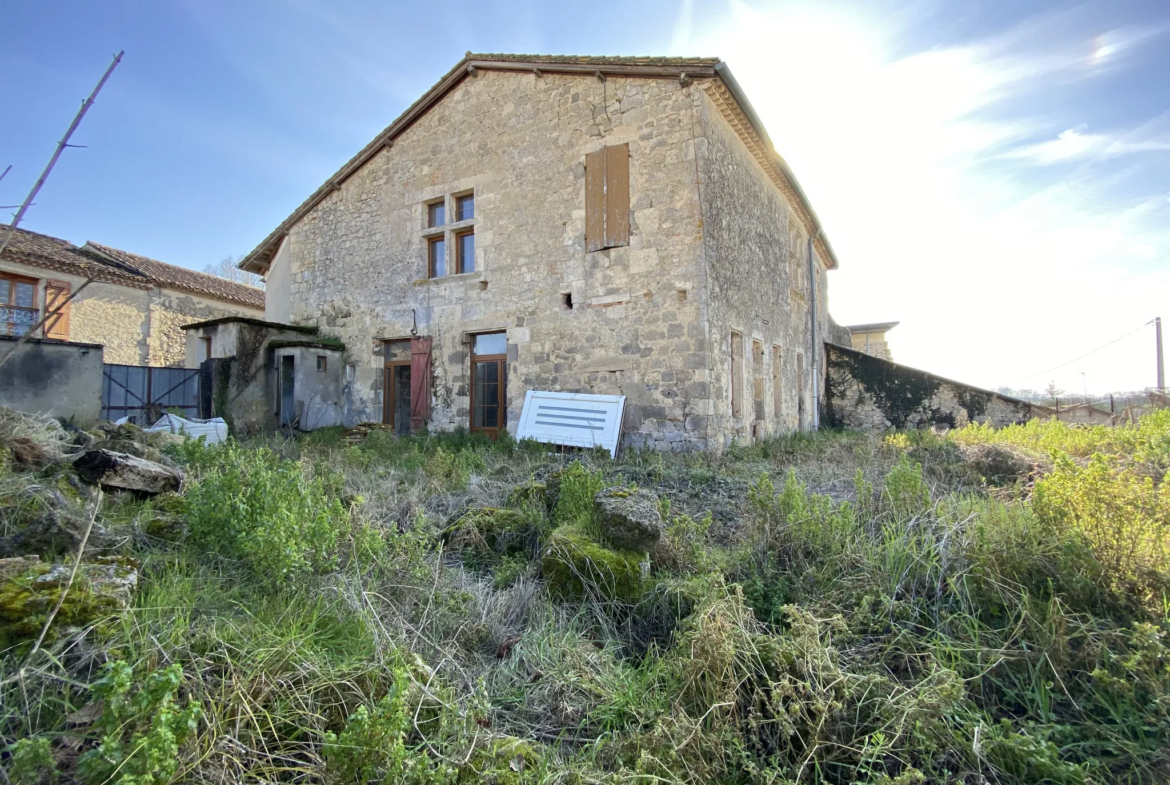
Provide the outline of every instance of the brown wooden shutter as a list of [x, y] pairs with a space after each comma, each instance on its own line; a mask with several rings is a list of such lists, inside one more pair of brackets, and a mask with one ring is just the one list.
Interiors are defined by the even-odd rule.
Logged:
[[586, 250], [590, 252], [629, 244], [629, 143], [604, 148], [586, 155]]
[[629, 143], [606, 148], [606, 166], [605, 247], [613, 247], [629, 245]]
[[420, 432], [430, 417], [432, 363], [431, 356], [432, 339], [428, 337], [412, 337], [411, 342], [411, 432]]
[[604, 248], [605, 230], [605, 173], [606, 151], [603, 149], [586, 155], [586, 243], [588, 252], [593, 252]]
[[[44, 327], [44, 336], [51, 339], [68, 340], [69, 336], [69, 315], [71, 303], [66, 303], [57, 314], [47, 320]], [[50, 279], [46, 281], [45, 296], [45, 314], [49, 313], [67, 300], [71, 292], [71, 285], [67, 282]]]

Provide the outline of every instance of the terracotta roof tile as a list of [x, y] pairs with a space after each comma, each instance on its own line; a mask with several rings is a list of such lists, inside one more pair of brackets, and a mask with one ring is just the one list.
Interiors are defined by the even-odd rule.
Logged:
[[154, 284], [260, 309], [264, 309], [264, 290], [208, 274], [173, 265], [88, 240], [82, 250], [90, 251], [148, 279]]
[[[5, 258], [32, 266], [85, 276], [93, 275], [98, 280], [139, 288], [162, 286], [262, 310], [264, 306], [264, 290], [162, 262], [90, 241], [80, 248], [65, 240], [17, 228], [3, 254]], [[7, 225], [0, 225], [0, 237], [7, 229]]]

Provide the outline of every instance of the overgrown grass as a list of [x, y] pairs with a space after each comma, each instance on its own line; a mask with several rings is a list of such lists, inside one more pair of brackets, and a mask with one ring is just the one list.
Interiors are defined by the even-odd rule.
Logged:
[[[615, 463], [594, 455], [555, 458], [538, 446], [453, 434], [399, 440], [378, 432], [351, 446], [339, 430], [208, 448], [188, 443], [174, 452], [191, 474], [182, 499], [150, 503], [114, 496], [99, 520], [128, 536], [127, 547], [141, 563], [141, 587], [130, 610], [90, 629], [58, 638], [19, 671], [27, 643], [0, 656], [4, 765], [14, 782], [47, 781], [49, 768], [89, 782], [720, 783], [1153, 783], [1170, 781], [1170, 566], [1167, 562], [1170, 417], [1155, 415], [1135, 427], [1108, 430], [1043, 423], [1004, 429], [968, 428], [946, 436], [824, 433], [734, 448], [722, 456], [634, 453]], [[582, 602], [548, 592], [538, 559], [558, 526], [589, 531], [592, 495], [602, 487], [633, 484], [658, 492], [665, 526], [639, 600]], [[963, 453], [973, 443], [1044, 459], [1046, 474], [988, 488]], [[0, 499], [24, 499], [60, 467], [33, 472], [0, 460]], [[159, 518], [182, 523], [180, 537], [153, 537]]]

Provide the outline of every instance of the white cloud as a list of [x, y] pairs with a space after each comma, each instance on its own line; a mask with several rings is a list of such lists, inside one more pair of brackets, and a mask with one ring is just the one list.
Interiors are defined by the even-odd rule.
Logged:
[[[729, 20], [719, 28], [699, 28], [691, 49], [725, 54], [780, 151], [792, 165], [825, 224], [843, 265], [829, 283], [833, 316], [843, 323], [900, 319], [890, 341], [898, 360], [980, 385], [1010, 385], [1126, 332], [1170, 302], [1170, 274], [1151, 260], [1170, 259], [1170, 190], [1119, 202], [1114, 192], [1129, 174], [1117, 159], [1135, 152], [1166, 153], [1156, 122], [1140, 129], [1093, 133], [1069, 123], [1054, 128], [1048, 115], [1003, 120], [1005, 103], [1102, 76], [1107, 65], [1115, 77], [1157, 31], [1107, 30], [1098, 34], [1067, 13], [1037, 17], [996, 36], [967, 45], [896, 54], [900, 33], [882, 16], [835, 13], [821, 4], [787, 4], [759, 9], [731, 0]], [[1152, 384], [1152, 345], [1144, 350], [1138, 337], [1068, 370], [1079, 390], [1084, 369], [1091, 388], [1118, 389]], [[1036, 180], [1038, 162], [1117, 160], [1106, 172], [1083, 166], [1058, 179]]]

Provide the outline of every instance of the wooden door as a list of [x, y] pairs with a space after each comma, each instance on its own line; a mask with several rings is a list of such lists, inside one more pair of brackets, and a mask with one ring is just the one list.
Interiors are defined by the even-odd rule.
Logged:
[[473, 336], [471, 363], [471, 395], [470, 430], [496, 437], [506, 426], [506, 338], [504, 333], [493, 333]]

